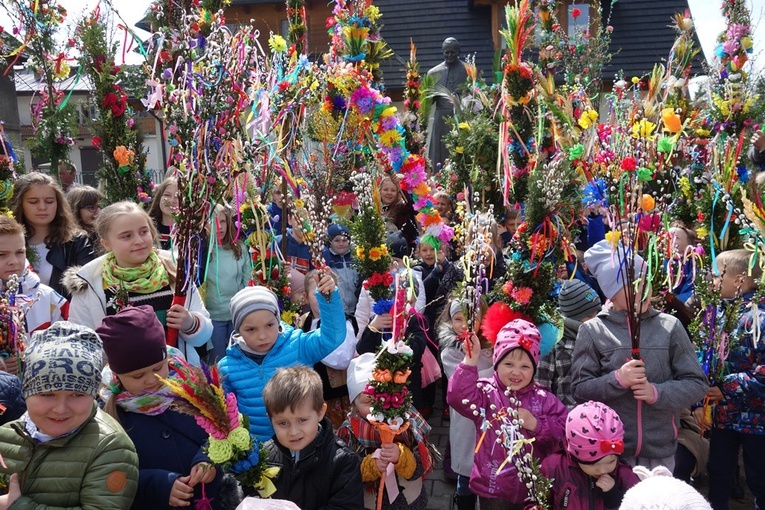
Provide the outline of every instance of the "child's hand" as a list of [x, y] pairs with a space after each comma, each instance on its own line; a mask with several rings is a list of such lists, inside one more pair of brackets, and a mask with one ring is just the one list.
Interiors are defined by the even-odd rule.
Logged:
[[11, 507], [14, 502], [21, 497], [21, 492], [19, 483], [18, 478], [18, 474], [14, 473], [9, 478], [8, 492], [6, 495], [0, 496], [0, 510], [6, 510]]
[[522, 428], [533, 432], [536, 428], [538, 424], [538, 421], [531, 412], [526, 409], [521, 407], [522, 408], [518, 408], [518, 414], [519, 418], [523, 420]]
[[652, 404], [656, 396], [653, 385], [645, 378], [643, 381], [632, 385], [630, 388], [633, 392], [633, 396], [636, 400], [640, 400], [645, 401]]
[[190, 473], [190, 480], [188, 485], [191, 487], [195, 487], [199, 483], [207, 484], [212, 482], [215, 478], [216, 474], [216, 468], [207, 462], [200, 462], [193, 466]]
[[466, 338], [465, 342], [469, 342], [469, 349], [466, 345], [462, 345], [462, 348], [465, 353], [465, 357], [463, 361], [464, 364], [470, 366], [477, 366], [478, 362], [480, 358], [480, 353], [481, 349], [480, 342], [477, 336], [473, 332]]
[[327, 295], [331, 293], [334, 289], [336, 285], [336, 281], [333, 274], [330, 270], [326, 270], [322, 275], [316, 274], [317, 282], [317, 289], [319, 293]]
[[711, 402], [718, 402], [726, 398], [718, 386], [713, 386], [709, 388], [706, 398]]
[[623, 365], [618, 370], [619, 378], [623, 386], [631, 388], [632, 386], [645, 380], [645, 368], [643, 360], [630, 360]]
[[382, 313], [384, 314], [376, 315], [374, 318], [368, 325], [368, 327], [376, 329], [376, 330], [389, 329], [392, 327], [392, 318], [390, 313]]
[[380, 458], [376, 458], [375, 460], [375, 464], [381, 476], [384, 476], [387, 466], [388, 463]]
[[398, 462], [400, 455], [400, 451], [399, 447], [397, 443], [392, 443], [388, 444], [383, 444], [380, 449], [381, 451], [380, 459], [388, 463], [396, 464]]
[[604, 492], [609, 492], [615, 485], [615, 480], [608, 474], [604, 474], [599, 476], [595, 484], [598, 487]]
[[180, 477], [175, 480], [171, 489], [169, 500], [169, 505], [175, 507], [181, 507], [190, 506], [190, 501], [193, 497], [193, 489], [189, 484], [191, 476], [187, 476], [183, 477]]
[[195, 320], [191, 313], [186, 308], [179, 304], [173, 304], [168, 310], [166, 316], [166, 322], [167, 326], [183, 332], [191, 330], [195, 324]]

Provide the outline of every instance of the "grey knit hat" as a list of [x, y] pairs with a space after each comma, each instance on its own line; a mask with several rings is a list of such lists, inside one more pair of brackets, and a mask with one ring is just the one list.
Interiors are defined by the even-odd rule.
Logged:
[[265, 287], [261, 286], [246, 287], [235, 294], [230, 303], [231, 314], [235, 332], [238, 332], [239, 328], [244, 320], [250, 313], [260, 310], [267, 310], [279, 317], [279, 307], [277, 297], [272, 291]]
[[[627, 274], [628, 268], [623, 257], [626, 252], [628, 260], [632, 255], [620, 243], [615, 247], [607, 240], [601, 240], [585, 252], [584, 259], [591, 273], [595, 276], [602, 291], [606, 298], [611, 299], [624, 288], [626, 281], [631, 279], [632, 275]], [[634, 253], [634, 279], [640, 278], [646, 268], [646, 264], [640, 255]]]
[[600, 311], [602, 307], [601, 301], [596, 291], [580, 280], [575, 279], [564, 282], [558, 296], [560, 314], [567, 318], [579, 321]]
[[96, 397], [101, 380], [101, 371], [103, 364], [102, 343], [96, 332], [87, 327], [64, 321], [60, 321], [51, 325], [47, 330], [35, 332], [24, 353], [23, 393], [25, 398], [54, 391], [67, 391], [88, 394]]

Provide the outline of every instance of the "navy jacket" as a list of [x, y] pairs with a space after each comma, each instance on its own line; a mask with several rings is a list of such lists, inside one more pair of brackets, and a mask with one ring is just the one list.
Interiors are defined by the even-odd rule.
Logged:
[[290, 500], [302, 510], [358, 510], [364, 508], [363, 487], [361, 479], [360, 458], [341, 440], [335, 436], [330, 419], [324, 417], [321, 423], [321, 428], [315, 440], [307, 447], [301, 451], [299, 460], [295, 462], [290, 450], [282, 446], [274, 438], [264, 443], [268, 454], [267, 465], [280, 467], [277, 477], [273, 480], [277, 489], [272, 498]]
[[76, 235], [67, 243], [60, 245], [56, 245], [49, 247], [49, 251], [46, 257], [46, 261], [51, 264], [52, 269], [49, 286], [69, 301], [71, 301], [71, 294], [61, 281], [64, 273], [68, 268], [76, 266], [82, 266], [96, 258], [93, 247], [88, 236], [84, 232]]
[[[125, 411], [118, 407], [118, 413], [121, 424], [136, 447], [139, 463], [139, 477], [138, 490], [133, 504], [131, 508], [135, 510], [149, 510], [170, 509], [169, 497], [173, 483], [179, 477], [188, 475], [194, 465], [200, 462], [209, 462], [209, 458], [203, 453], [202, 448], [208, 437], [207, 433], [198, 425], [192, 417], [169, 409], [161, 414], [153, 416]], [[205, 496], [212, 499], [212, 507], [216, 510], [220, 509], [218, 493], [223, 472], [218, 470], [215, 480], [205, 486]], [[202, 497], [202, 484], [195, 486], [193, 501]]]
[[23, 396], [21, 383], [18, 377], [0, 370], [0, 404], [6, 408], [0, 415], [0, 425], [13, 421], [21, 417], [26, 411], [26, 407], [25, 400]]

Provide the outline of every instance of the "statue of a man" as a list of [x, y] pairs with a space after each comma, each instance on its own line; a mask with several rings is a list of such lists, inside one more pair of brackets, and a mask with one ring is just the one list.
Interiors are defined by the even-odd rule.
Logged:
[[[428, 130], [428, 154], [434, 171], [438, 170], [440, 165], [443, 165], [448, 157], [448, 152], [442, 138], [451, 130], [445, 121], [447, 117], [451, 117], [454, 113], [453, 104], [448, 98], [437, 94], [434, 101], [434, 114]], [[443, 87], [454, 93], [459, 86], [464, 84], [468, 78], [466, 67], [463, 61], [459, 60], [460, 50], [460, 44], [455, 38], [449, 37], [442, 43], [442, 51], [445, 61], [430, 69], [427, 75], [437, 77], [436, 88]]]

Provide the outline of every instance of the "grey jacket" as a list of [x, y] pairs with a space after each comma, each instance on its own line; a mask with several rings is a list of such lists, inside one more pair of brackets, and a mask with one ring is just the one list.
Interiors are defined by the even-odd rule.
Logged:
[[674, 317], [651, 309], [641, 316], [640, 337], [640, 354], [645, 363], [647, 380], [656, 387], [657, 400], [652, 404], [634, 399], [630, 389], [622, 387], [614, 374], [631, 356], [630, 336], [627, 327], [627, 316], [625, 311], [606, 310], [580, 327], [574, 347], [572, 370], [572, 388], [575, 399], [579, 402], [593, 400], [605, 403], [618, 413], [625, 426], [625, 456], [659, 459], [675, 455], [680, 410], [700, 400], [708, 389], [707, 380], [698, 361], [692, 344], [680, 321]]

